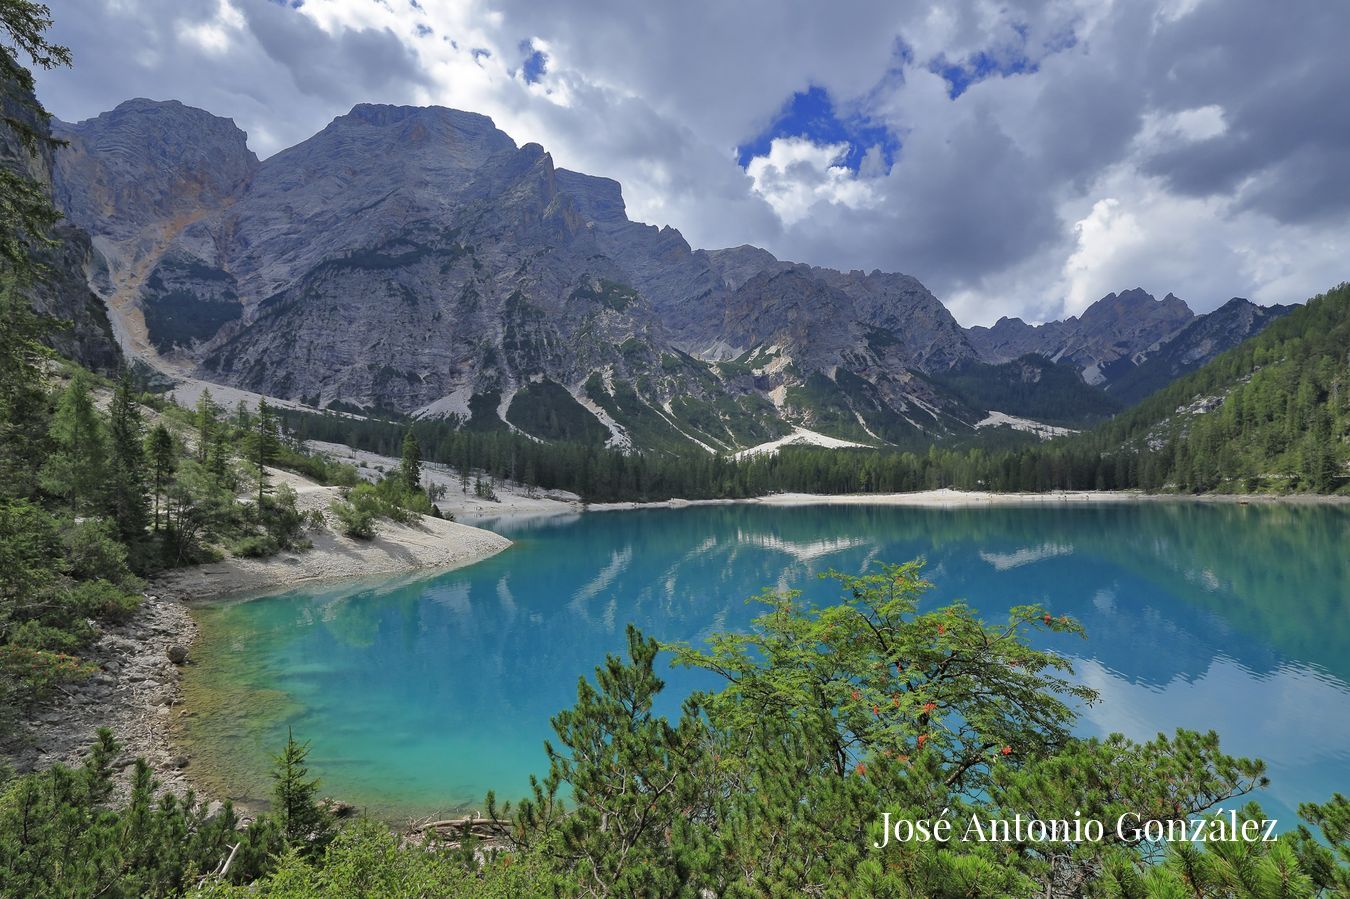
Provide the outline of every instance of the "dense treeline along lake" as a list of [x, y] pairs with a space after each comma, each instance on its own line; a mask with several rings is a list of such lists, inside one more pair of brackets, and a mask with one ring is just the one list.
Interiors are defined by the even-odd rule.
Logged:
[[[823, 603], [834, 589], [813, 576], [830, 568], [857, 573], [875, 562], [927, 557], [933, 606], [964, 598], [986, 618], [998, 621], [1012, 604], [1035, 602], [1083, 621], [1089, 639], [1043, 634], [1043, 644], [1072, 656], [1077, 678], [1102, 692], [1102, 703], [1083, 711], [1080, 728], [1086, 734], [1119, 731], [1140, 739], [1181, 726], [1219, 731], [1227, 752], [1266, 758], [1272, 785], [1257, 797], [1285, 829], [1298, 803], [1350, 790], [1350, 512], [1346, 506], [1226, 505], [1179, 502], [932, 509], [874, 506], [781, 507], [741, 505], [594, 513], [478, 522], [518, 542], [497, 557], [442, 575], [354, 582], [198, 607], [202, 638], [188, 672], [186, 729], [196, 777], [239, 798], [266, 796], [270, 755], [285, 741], [287, 727], [313, 744], [312, 769], [324, 778], [324, 791], [394, 819], [480, 804], [489, 787], [504, 799], [524, 794], [530, 772], [544, 773], [550, 715], [574, 702], [576, 680], [621, 646], [628, 621], [662, 640], [700, 641], [714, 630], [742, 628], [763, 607], [744, 601], [765, 586], [800, 587]], [[718, 684], [706, 673], [667, 669], [667, 713], [692, 689]]]

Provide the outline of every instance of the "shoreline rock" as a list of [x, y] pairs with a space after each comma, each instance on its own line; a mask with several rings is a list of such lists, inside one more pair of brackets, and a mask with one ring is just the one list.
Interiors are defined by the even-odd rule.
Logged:
[[[168, 650], [195, 640], [196, 627], [185, 605], [176, 599], [152, 591], [126, 622], [108, 625], [85, 657], [99, 667], [87, 680], [62, 686], [63, 699], [46, 705], [20, 725], [4, 750], [17, 773], [40, 771], [58, 762], [71, 767], [79, 766], [92, 745], [99, 727], [110, 727], [123, 750], [114, 764], [115, 797], [125, 800], [136, 757], [144, 757], [164, 789], [181, 795], [192, 789], [202, 801], [209, 799], [185, 773], [191, 761], [175, 743], [174, 726], [182, 711], [181, 671], [169, 659]], [[175, 764], [186, 758], [187, 766]]]

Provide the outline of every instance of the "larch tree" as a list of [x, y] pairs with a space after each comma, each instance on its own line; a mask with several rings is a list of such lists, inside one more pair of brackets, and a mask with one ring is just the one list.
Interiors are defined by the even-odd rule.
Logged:
[[260, 520], [263, 515], [266, 495], [270, 488], [266, 469], [274, 459], [278, 448], [278, 440], [276, 419], [265, 400], [260, 400], [257, 415], [253, 422], [250, 455], [257, 481], [257, 510]]
[[176, 455], [173, 437], [163, 424], [158, 424], [152, 431], [147, 442], [147, 450], [149, 454], [153, 479], [154, 507], [153, 528], [157, 533], [160, 529], [160, 498], [165, 492], [170, 478], [176, 466]]
[[134, 394], [130, 372], [124, 372], [115, 389], [110, 411], [109, 433], [108, 498], [107, 507], [124, 541], [134, 543], [144, 536], [149, 503], [144, 442], [144, 426]]
[[107, 439], [104, 427], [94, 403], [87, 373], [77, 368], [59, 399], [49, 432], [53, 447], [41, 471], [40, 480], [45, 490], [61, 498], [74, 513], [80, 514], [100, 507], [106, 484]]
[[214, 401], [209, 390], [204, 390], [197, 402], [195, 409], [195, 422], [197, 430], [197, 444], [196, 455], [199, 462], [206, 464], [213, 439], [218, 425], [218, 421], [221, 409]]
[[399, 472], [403, 485], [409, 493], [417, 493], [421, 488], [422, 462], [422, 455], [421, 448], [413, 431], [410, 427], [405, 433], [402, 444], [402, 455]]

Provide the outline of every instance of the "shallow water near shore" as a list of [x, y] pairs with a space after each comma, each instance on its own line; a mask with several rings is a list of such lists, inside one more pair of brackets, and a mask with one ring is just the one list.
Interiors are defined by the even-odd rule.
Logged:
[[[476, 522], [517, 541], [511, 549], [475, 565], [433, 576], [404, 576], [305, 588], [259, 599], [205, 603], [193, 609], [202, 634], [185, 674], [185, 741], [195, 780], [224, 795], [255, 801], [270, 792], [269, 763], [290, 729], [312, 744], [311, 770], [323, 778], [323, 791], [393, 820], [480, 806], [489, 788], [503, 801], [526, 793], [529, 773], [543, 774], [550, 716], [574, 702], [577, 679], [623, 646], [628, 621], [661, 640], [700, 642], [715, 630], [743, 628], [761, 607], [744, 600], [766, 586], [801, 589], [821, 603], [836, 593], [814, 576], [830, 568], [859, 573], [875, 562], [927, 558], [928, 606], [963, 598], [987, 619], [998, 620], [1016, 603], [1037, 602], [1083, 622], [1089, 639], [1045, 634], [1038, 643], [1072, 656], [1077, 679], [1101, 691], [1102, 703], [1083, 710], [1079, 730], [1086, 735], [1119, 731], [1140, 740], [1181, 727], [1218, 730], [1227, 753], [1265, 758], [1272, 784], [1257, 797], [1282, 830], [1294, 825], [1296, 805], [1350, 790], [1350, 509], [1344, 506], [1244, 506], [1172, 503], [943, 509], [867, 506], [722, 506], [510, 518]], [[662, 710], [673, 715], [689, 690], [718, 685], [711, 675], [659, 665], [667, 686]]]

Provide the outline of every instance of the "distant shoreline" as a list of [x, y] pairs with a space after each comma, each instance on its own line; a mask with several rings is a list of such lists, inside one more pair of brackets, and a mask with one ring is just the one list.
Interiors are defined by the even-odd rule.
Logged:
[[[758, 497], [715, 499], [675, 499], [641, 502], [584, 503], [577, 501], [557, 501], [551, 504], [535, 500], [524, 506], [516, 506], [507, 495], [495, 507], [478, 503], [471, 508], [454, 511], [482, 518], [504, 516], [638, 510], [642, 509], [729, 505], [765, 505], [786, 507], [840, 505], [867, 505], [924, 508], [970, 508], [1030, 505], [1059, 505], [1176, 502], [1251, 505], [1333, 505], [1350, 504], [1350, 495], [1298, 494], [1277, 495], [1261, 494], [1170, 494], [1135, 491], [1056, 491], [1041, 493], [1003, 493], [984, 491], [962, 491], [945, 489], [883, 494], [830, 494], [784, 493]], [[454, 510], [454, 502], [447, 505]]]

